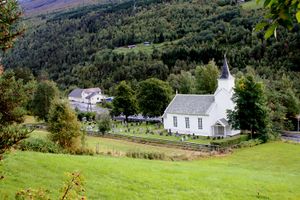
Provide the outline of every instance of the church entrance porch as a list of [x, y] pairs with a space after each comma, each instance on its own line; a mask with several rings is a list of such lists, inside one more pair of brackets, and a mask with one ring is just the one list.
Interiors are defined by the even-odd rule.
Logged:
[[226, 137], [229, 132], [227, 131], [230, 130], [230, 127], [226, 119], [223, 118], [218, 120], [217, 121], [212, 127], [212, 135], [215, 136], [222, 136]]

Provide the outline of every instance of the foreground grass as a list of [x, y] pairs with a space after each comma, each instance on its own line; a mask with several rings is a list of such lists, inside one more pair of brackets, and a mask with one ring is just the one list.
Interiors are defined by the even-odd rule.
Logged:
[[231, 155], [224, 157], [214, 157], [196, 161], [184, 162], [151, 161], [138, 159], [91, 156], [78, 156], [47, 154], [28, 152], [14, 152], [6, 156], [0, 168], [5, 177], [0, 183], [0, 199], [13, 199], [15, 192], [22, 188], [46, 188], [52, 191], [52, 197], [57, 199], [57, 190], [61, 187], [64, 177], [64, 173], [76, 170], [81, 171], [86, 180], [86, 194], [89, 199], [281, 199], [300, 199], [300, 159], [299, 155], [300, 145], [296, 145], [277, 142], [240, 150]]

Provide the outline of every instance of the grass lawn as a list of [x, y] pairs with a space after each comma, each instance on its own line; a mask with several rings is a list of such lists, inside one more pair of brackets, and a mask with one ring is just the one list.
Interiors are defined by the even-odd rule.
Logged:
[[242, 7], [247, 10], [251, 10], [256, 9], [263, 8], [264, 0], [260, 0], [260, 2], [258, 3], [256, 3], [256, 0], [253, 0], [246, 2], [242, 4]]
[[154, 48], [158, 49], [163, 48], [167, 48], [169, 44], [173, 43], [173, 44], [178, 42], [180, 40], [176, 40], [171, 42], [166, 42], [157, 44], [153, 44], [153, 43], [148, 46], [146, 46], [142, 43], [138, 44], [137, 43], [135, 48], [130, 49], [126, 46], [127, 47], [120, 47], [113, 50], [116, 53], [122, 54], [126, 54], [132, 52], [136, 53], [141, 52], [145, 53], [150, 54], [153, 52]]
[[0, 199], [14, 199], [15, 192], [22, 188], [46, 188], [52, 191], [52, 197], [57, 200], [57, 191], [62, 185], [64, 178], [64, 173], [79, 170], [86, 179], [86, 194], [89, 199], [201, 199], [272, 199], [300, 199], [300, 159], [299, 155], [300, 145], [289, 144], [281, 142], [274, 142], [250, 148], [241, 149], [226, 157], [213, 157], [195, 161], [183, 162], [155, 161], [121, 157], [117, 158], [104, 156], [79, 156], [48, 154], [16, 151], [6, 156], [0, 168], [5, 177], [0, 183]]

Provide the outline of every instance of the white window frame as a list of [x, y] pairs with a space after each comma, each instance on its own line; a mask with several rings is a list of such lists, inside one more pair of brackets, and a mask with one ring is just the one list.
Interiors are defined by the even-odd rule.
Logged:
[[173, 116], [173, 125], [174, 127], [178, 127], [178, 123], [177, 116]]
[[203, 119], [202, 118], [198, 118], [198, 129], [203, 129]]
[[189, 117], [185, 117], [185, 126], [188, 130], [190, 127], [190, 122]]

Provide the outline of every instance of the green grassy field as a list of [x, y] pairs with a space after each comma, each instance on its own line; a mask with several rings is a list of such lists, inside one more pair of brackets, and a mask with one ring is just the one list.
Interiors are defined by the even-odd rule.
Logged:
[[258, 2], [257, 4], [256, 0], [253, 0], [246, 2], [242, 4], [242, 6], [244, 9], [251, 10], [256, 9], [263, 8], [264, 0], [260, 0], [259, 4]]
[[171, 42], [167, 42], [156, 44], [151, 44], [148, 46], [146, 46], [142, 43], [138, 44], [137, 43], [135, 48], [130, 49], [126, 46], [127, 47], [120, 47], [113, 50], [116, 53], [121, 53], [126, 54], [132, 52], [136, 53], [141, 52], [150, 54], [152, 53], [154, 49], [166, 48], [171, 44], [177, 43], [180, 40], [175, 40]]
[[300, 199], [300, 159], [299, 155], [300, 145], [289, 144], [280, 142], [275, 142], [257, 146], [252, 148], [241, 149], [228, 156], [207, 158], [196, 161], [182, 162], [154, 161], [121, 157], [119, 158], [103, 156], [79, 156], [48, 154], [29, 152], [13, 152], [6, 156], [0, 168], [5, 177], [0, 183], [0, 199], [13, 199], [16, 191], [22, 188], [38, 188], [43, 187], [49, 189], [52, 193], [52, 197], [57, 199], [57, 190], [61, 187], [64, 177], [64, 173], [79, 170], [86, 179], [86, 194], [89, 199], [209, 199], [280, 199]]

